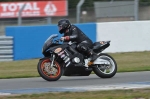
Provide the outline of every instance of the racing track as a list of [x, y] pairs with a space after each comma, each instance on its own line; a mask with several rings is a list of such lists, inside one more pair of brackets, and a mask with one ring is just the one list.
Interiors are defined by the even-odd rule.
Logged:
[[51, 92], [66, 91], [81, 91], [94, 90], [119, 89], [138, 88], [143, 87], [150, 88], [150, 71], [146, 71], [148, 72], [132, 72], [122, 73], [118, 73], [112, 78], [107, 79], [103, 79], [98, 77], [94, 74], [89, 75], [91, 76], [86, 76], [70, 77], [62, 76], [60, 80], [52, 82], [45, 81], [44, 79], [37, 77], [39, 78], [30, 78], [12, 79], [0, 79], [0, 95], [16, 94], [33, 93]]

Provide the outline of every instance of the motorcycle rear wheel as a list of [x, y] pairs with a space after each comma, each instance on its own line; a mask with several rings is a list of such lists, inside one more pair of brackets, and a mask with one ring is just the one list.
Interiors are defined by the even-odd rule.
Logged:
[[114, 76], [116, 74], [117, 70], [117, 64], [113, 57], [105, 53], [101, 53], [101, 56], [100, 54], [99, 58], [107, 60], [110, 64], [111, 65], [104, 65], [106, 64], [102, 65], [103, 64], [99, 65], [101, 64], [98, 65], [98, 64], [93, 67], [93, 70], [96, 75], [102, 78], [110, 78]]
[[44, 79], [48, 81], [55, 81], [59, 80], [62, 75], [62, 69], [59, 63], [55, 61], [54, 62], [52, 68], [50, 67], [51, 63], [51, 60], [48, 58], [44, 58], [40, 60], [39, 61], [39, 62], [37, 66], [37, 69], [40, 76]]

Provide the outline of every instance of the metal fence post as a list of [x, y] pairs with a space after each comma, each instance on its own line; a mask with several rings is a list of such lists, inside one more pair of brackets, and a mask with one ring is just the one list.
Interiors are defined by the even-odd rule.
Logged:
[[80, 0], [78, 4], [77, 5], [77, 13], [75, 14], [77, 14], [76, 18], [76, 22], [79, 23], [80, 23], [80, 9], [85, 0]]
[[26, 5], [25, 3], [19, 11], [18, 16], [18, 25], [19, 27], [22, 23], [22, 12]]
[[48, 17], [47, 18], [47, 23], [50, 24], [52, 23], [52, 20], [50, 16]]
[[138, 20], [138, 16], [139, 12], [138, 13], [139, 9], [139, 0], [134, 0], [134, 17], [136, 22]]

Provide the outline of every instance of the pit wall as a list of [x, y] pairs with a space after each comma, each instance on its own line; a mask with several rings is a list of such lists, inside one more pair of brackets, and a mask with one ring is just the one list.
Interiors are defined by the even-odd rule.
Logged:
[[128, 22], [113, 22], [101, 23], [97, 23], [97, 35], [96, 37], [97, 41], [102, 40], [100, 41], [107, 40], [111, 40], [111, 44], [109, 48], [108, 48], [103, 52], [108, 52], [112, 53], [119, 52], [126, 52], [143, 51], [150, 51], [150, 45], [149, 47], [150, 39], [150, 21], [130, 21]]
[[[122, 52], [126, 52], [145, 51], [150, 51], [150, 45], [149, 47], [150, 39], [150, 21], [127, 21], [125, 22], [116, 22], [96, 23], [92, 23], [78, 24], [74, 24], [76, 25], [90, 38], [91, 38], [93, 42], [98, 41], [102, 41], [111, 40], [111, 42], [110, 47], [103, 51], [106, 52], [111, 53]], [[42, 48], [42, 47], [46, 39], [52, 34], [59, 34], [59, 36], [58, 38], [62, 36], [62, 35], [58, 33], [58, 27], [55, 25], [49, 25], [45, 26], [22, 26], [10, 27], [6, 27], [5, 32], [7, 37], [8, 36], [12, 36], [14, 41], [13, 49], [14, 56], [13, 60], [22, 60], [35, 58], [39, 58], [43, 57], [42, 52], [41, 54]]]
[[[62, 36], [58, 31], [58, 29], [57, 25], [49, 25], [45, 26], [20, 26], [10, 27], [6, 27], [5, 32], [6, 36], [12, 36], [14, 41], [13, 50], [14, 55], [13, 60], [23, 60], [35, 58], [39, 58], [43, 57], [42, 52], [42, 48], [45, 41], [50, 35], [55, 34], [59, 34], [58, 38]], [[94, 43], [96, 40], [96, 23], [87, 23], [85, 24], [74, 24], [76, 25], [84, 32], [88, 35], [87, 36], [91, 38]]]

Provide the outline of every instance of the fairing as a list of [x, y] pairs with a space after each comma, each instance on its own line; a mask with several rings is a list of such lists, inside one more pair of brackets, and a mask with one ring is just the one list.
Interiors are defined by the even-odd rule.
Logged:
[[50, 36], [45, 42], [43, 46], [42, 53], [46, 52], [46, 50], [48, 50], [51, 45], [52, 45], [53, 41], [54, 38], [58, 37], [58, 34], [54, 34]]

